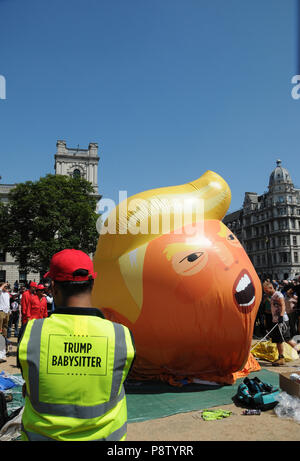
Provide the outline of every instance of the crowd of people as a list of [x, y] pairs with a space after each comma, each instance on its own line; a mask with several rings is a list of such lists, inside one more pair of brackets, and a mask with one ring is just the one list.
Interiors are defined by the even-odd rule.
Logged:
[[256, 334], [258, 327], [259, 335], [271, 339], [277, 346], [279, 358], [272, 364], [275, 366], [285, 365], [283, 350], [283, 344], [286, 342], [299, 353], [300, 345], [294, 337], [300, 335], [300, 278], [291, 280], [284, 280], [280, 281], [268, 279], [262, 282], [263, 295], [256, 319]]
[[34, 319], [45, 318], [49, 316], [54, 309], [53, 298], [51, 290], [51, 284], [48, 282], [38, 284], [33, 281], [26, 282], [20, 285], [17, 280], [12, 289], [8, 282], [0, 284], [0, 333], [7, 339], [13, 335], [14, 337], [18, 337], [29, 320]]
[[[51, 285], [49, 281], [45, 281], [44, 284], [31, 281], [20, 284], [17, 280], [12, 288], [8, 283], [0, 283], [0, 334], [9, 339], [13, 331], [14, 336], [18, 338], [21, 328], [31, 319], [45, 318], [50, 315], [54, 309], [53, 296], [51, 290]], [[291, 338], [296, 335], [300, 335], [300, 276], [299, 279], [278, 281], [268, 279], [263, 281], [262, 285], [263, 293], [262, 300], [257, 315], [254, 333], [257, 338], [266, 336], [272, 330], [274, 316], [272, 316], [271, 299], [273, 294], [267, 292], [265, 288], [267, 283], [271, 283], [274, 288], [275, 292], [279, 292], [284, 300], [285, 310], [284, 321], [288, 323], [289, 333]]]

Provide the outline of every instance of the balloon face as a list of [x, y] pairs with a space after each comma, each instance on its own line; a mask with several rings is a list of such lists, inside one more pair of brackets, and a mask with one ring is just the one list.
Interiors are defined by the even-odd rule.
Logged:
[[[93, 293], [93, 304], [101, 309], [107, 318], [125, 324], [133, 333], [137, 354], [134, 370], [142, 377], [180, 376], [195, 377], [220, 382], [228, 382], [227, 377], [243, 368], [249, 356], [254, 323], [261, 298], [261, 285], [255, 270], [244, 249], [236, 237], [221, 221], [228, 208], [228, 186], [214, 173], [208, 172], [196, 182], [182, 187], [184, 193], [194, 194], [198, 187], [206, 206], [203, 219], [183, 225], [164, 234], [154, 235], [105, 235], [100, 237], [95, 258], [95, 269], [98, 273]], [[151, 193], [157, 198], [157, 193]]]

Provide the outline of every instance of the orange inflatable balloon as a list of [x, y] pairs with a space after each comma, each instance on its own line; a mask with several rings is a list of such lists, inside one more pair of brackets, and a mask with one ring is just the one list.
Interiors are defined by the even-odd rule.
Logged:
[[[113, 214], [117, 230], [115, 234], [107, 232], [100, 236], [94, 260], [95, 269], [98, 273], [93, 293], [93, 304], [101, 309], [107, 318], [126, 325], [133, 332], [137, 353], [137, 358], [130, 377], [138, 379], [162, 379], [174, 384], [182, 378], [197, 378], [224, 383], [234, 382], [237, 377], [260, 368], [256, 361], [249, 355], [254, 324], [261, 297], [261, 284], [254, 268], [241, 244], [235, 236], [221, 221], [228, 208], [230, 200], [230, 190], [224, 180], [214, 172], [207, 172], [195, 183], [150, 191], [130, 198], [127, 204], [128, 212], [125, 219], [127, 225], [135, 214], [135, 229], [149, 229], [150, 217], [158, 215], [161, 223], [162, 213], [149, 213], [149, 203], [167, 196], [176, 198], [176, 204], [185, 204], [172, 214], [173, 222], [168, 232], [135, 232], [120, 233], [121, 214], [119, 205]], [[187, 199], [199, 199], [200, 213], [191, 213], [183, 225], [176, 227], [176, 218], [188, 203]], [[132, 213], [132, 200], [141, 200], [138, 208]]]

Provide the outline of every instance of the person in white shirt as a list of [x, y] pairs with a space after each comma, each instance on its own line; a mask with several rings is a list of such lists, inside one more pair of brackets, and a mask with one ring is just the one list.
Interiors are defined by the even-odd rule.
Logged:
[[7, 332], [9, 316], [10, 308], [10, 295], [7, 288], [8, 284], [6, 283], [2, 283], [0, 287], [0, 334], [2, 334], [6, 339], [7, 335]]
[[18, 338], [19, 328], [20, 309], [20, 305], [18, 297], [18, 293], [11, 293], [10, 306], [10, 314], [8, 324], [7, 334], [7, 338], [11, 338], [12, 326], [14, 326], [14, 337]]

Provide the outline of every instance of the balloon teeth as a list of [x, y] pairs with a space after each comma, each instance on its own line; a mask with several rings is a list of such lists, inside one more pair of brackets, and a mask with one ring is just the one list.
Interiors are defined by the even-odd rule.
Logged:
[[251, 285], [251, 281], [247, 274], [245, 274], [240, 280], [236, 288], [236, 292], [238, 292], [238, 293], [246, 289], [246, 288], [250, 283]]
[[237, 306], [241, 312], [246, 313], [251, 311], [254, 305], [255, 301], [255, 289], [251, 279], [248, 273], [244, 270], [239, 276], [236, 281], [234, 285], [235, 286], [234, 293], [234, 298], [236, 302]]

